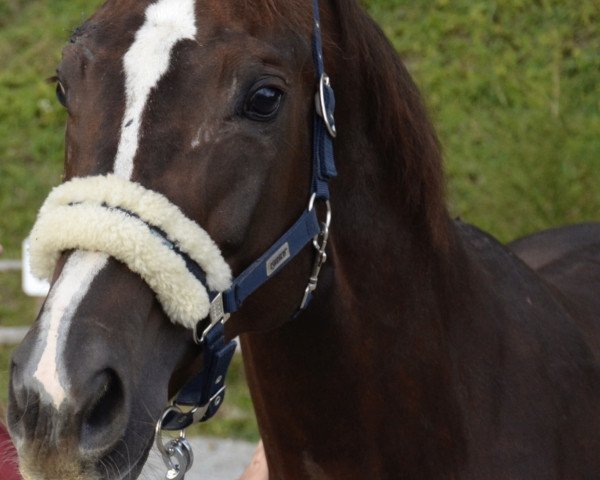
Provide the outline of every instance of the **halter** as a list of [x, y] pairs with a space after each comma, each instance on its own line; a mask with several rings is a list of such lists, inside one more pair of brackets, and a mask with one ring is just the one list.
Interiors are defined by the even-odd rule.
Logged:
[[[327, 258], [325, 251], [328, 239], [331, 215], [329, 180], [337, 174], [334, 161], [333, 140], [337, 134], [334, 116], [335, 100], [329, 77], [325, 72], [323, 58], [320, 17], [318, 0], [313, 0], [313, 20], [312, 49], [318, 87], [315, 97], [315, 112], [313, 121], [312, 178], [308, 205], [298, 219], [268, 250], [232, 281], [231, 287], [223, 292], [211, 292], [210, 314], [207, 318], [199, 322], [194, 330], [194, 339], [202, 348], [204, 360], [203, 369], [180, 390], [172, 405], [166, 409], [160, 424], [161, 430], [183, 430], [193, 423], [206, 421], [214, 415], [222, 403], [225, 392], [224, 379], [236, 346], [235, 341], [226, 342], [224, 338], [224, 325], [230, 315], [240, 308], [245, 299], [276, 274], [311, 242], [316, 250], [316, 256], [308, 283], [300, 303], [298, 313], [307, 307], [317, 286], [320, 271]], [[322, 223], [319, 219], [315, 205], [317, 201], [325, 202], [326, 216]], [[180, 407], [192, 407], [185, 413]]]

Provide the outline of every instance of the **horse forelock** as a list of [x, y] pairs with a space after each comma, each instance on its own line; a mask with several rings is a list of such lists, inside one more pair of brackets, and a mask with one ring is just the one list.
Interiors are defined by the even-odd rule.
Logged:
[[276, 23], [296, 31], [305, 30], [312, 25], [312, 8], [309, 2], [298, 0], [242, 0], [240, 3], [245, 15], [250, 15], [257, 22], [267, 22]]

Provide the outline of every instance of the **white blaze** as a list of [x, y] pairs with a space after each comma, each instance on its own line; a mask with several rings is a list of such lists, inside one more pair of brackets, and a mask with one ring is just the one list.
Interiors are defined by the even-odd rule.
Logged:
[[62, 374], [65, 370], [62, 361], [62, 356], [69, 327], [79, 304], [87, 293], [93, 280], [101, 269], [105, 266], [108, 259], [106, 254], [91, 252], [76, 251], [70, 256], [63, 269], [60, 277], [52, 288], [47, 304], [40, 319], [41, 339], [45, 339], [45, 345], [33, 376], [39, 382], [57, 410], [66, 398], [68, 388], [66, 375]]
[[129, 179], [133, 170], [133, 161], [138, 148], [142, 117], [149, 95], [169, 68], [172, 50], [176, 43], [185, 39], [194, 39], [196, 34], [195, 15], [195, 0], [160, 0], [147, 8], [143, 25], [137, 32], [133, 43], [123, 58], [126, 86], [126, 107], [121, 129], [121, 135], [113, 173]]
[[[114, 166], [114, 173], [129, 180], [133, 171], [133, 162], [138, 146], [142, 118], [150, 93], [169, 68], [172, 49], [181, 40], [194, 38], [196, 34], [195, 17], [195, 0], [160, 0], [147, 7], [145, 14], [145, 22], [137, 32], [133, 43], [123, 58], [126, 100], [125, 113], [122, 123], [120, 140]], [[108, 261], [108, 255], [101, 253], [76, 251], [69, 258], [59, 278], [51, 291], [40, 321], [39, 348], [44, 350], [31, 358], [39, 358], [33, 376], [41, 385], [57, 410], [67, 398], [69, 386], [67, 374], [62, 359], [68, 333], [73, 317], [94, 279]]]

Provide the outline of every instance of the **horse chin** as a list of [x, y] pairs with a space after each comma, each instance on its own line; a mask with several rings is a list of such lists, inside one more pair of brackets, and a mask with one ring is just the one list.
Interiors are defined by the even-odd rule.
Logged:
[[66, 437], [60, 439], [26, 440], [15, 436], [15, 444], [17, 449], [19, 469], [24, 480], [132, 480], [138, 478], [145, 464], [154, 441], [153, 429], [134, 431], [133, 425], [138, 422], [131, 420], [126, 431], [126, 435], [117, 440], [110, 449], [101, 448], [96, 451], [91, 450], [83, 451], [75, 439]]
[[93, 466], [82, 464], [73, 458], [68, 454], [64, 454], [44, 455], [45, 456], [27, 454], [19, 456], [20, 473], [24, 480], [56, 480], [60, 479], [79, 480], [101, 480], [102, 476], [98, 472]]
[[[90, 477], [90, 480], [132, 480], [138, 478], [148, 457], [151, 448], [153, 444], [154, 437], [151, 437], [149, 441], [137, 455], [128, 462], [127, 454], [131, 447], [124, 452], [113, 451], [96, 462], [96, 470], [101, 475], [94, 477]], [[124, 464], [119, 465], [119, 461]]]
[[[136, 446], [123, 439], [116, 448], [98, 457], [88, 454], [84, 456], [78, 456], [70, 447], [51, 449], [46, 449], [39, 445], [28, 446], [19, 453], [19, 464], [21, 474], [24, 480], [130, 480], [138, 478], [148, 457], [154, 439], [152, 435], [145, 444], [139, 445], [140, 452], [134, 452]], [[123, 446], [123, 450], [118, 448]]]

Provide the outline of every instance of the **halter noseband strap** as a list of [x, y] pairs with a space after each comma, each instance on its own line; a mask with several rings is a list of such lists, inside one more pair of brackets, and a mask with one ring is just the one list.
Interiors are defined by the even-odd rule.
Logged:
[[[318, 87], [315, 97], [315, 113], [313, 122], [312, 177], [309, 205], [292, 227], [281, 236], [267, 251], [235, 279], [229, 289], [223, 292], [211, 292], [210, 316], [198, 324], [195, 330], [195, 339], [203, 348], [204, 368], [182, 388], [169, 410], [165, 412], [160, 427], [165, 430], [182, 430], [193, 423], [207, 420], [214, 415], [222, 403], [224, 395], [224, 385], [223, 381], [235, 349], [235, 341], [224, 342], [224, 323], [230, 314], [238, 310], [246, 298], [266, 282], [311, 242], [317, 250], [315, 261], [298, 313], [307, 307], [316, 288], [319, 272], [326, 259], [325, 251], [331, 218], [329, 180], [337, 174], [333, 151], [333, 139], [337, 134], [334, 117], [335, 99], [329, 78], [324, 69], [319, 5], [318, 0], [313, 0], [313, 24], [312, 47]], [[315, 204], [318, 200], [325, 202], [327, 208], [326, 221], [319, 221]], [[184, 413], [178, 406], [189, 406], [193, 408]]]

